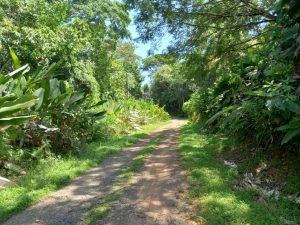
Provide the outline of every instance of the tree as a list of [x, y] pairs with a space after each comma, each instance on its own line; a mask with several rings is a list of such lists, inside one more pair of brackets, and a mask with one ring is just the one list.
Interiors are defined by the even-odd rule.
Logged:
[[142, 94], [141, 89], [142, 75], [141, 77], [139, 66], [140, 62], [140, 58], [134, 52], [136, 47], [130, 42], [119, 42], [112, 56], [112, 61], [111, 66], [109, 70], [109, 75], [110, 79], [109, 84], [108, 91], [111, 92], [112, 97], [118, 99], [122, 99], [130, 97], [140, 98]]
[[[157, 0], [144, 1], [140, 0], [126, 0], [127, 4], [138, 12], [135, 21], [141, 34], [140, 41], [157, 41], [166, 31], [173, 35], [174, 39], [172, 46], [168, 48], [169, 52], [178, 56], [177, 62], [181, 63], [186, 78], [197, 86], [197, 91], [185, 107], [192, 116], [195, 112], [205, 117], [210, 125], [244, 138], [248, 137], [250, 133], [256, 135], [253, 142], [265, 147], [271, 145], [282, 137], [282, 143], [286, 144], [300, 134], [299, 125], [300, 103], [298, 97], [294, 94], [299, 92], [299, 67], [300, 44], [299, 40], [300, 2], [293, 0], [260, 0], [231, 0], [227, 1], [213, 0], [209, 1], [201, 0], [185, 0], [181, 1]], [[154, 77], [159, 84], [166, 87], [166, 78], [159, 80]], [[161, 71], [156, 73], [171, 73], [168, 71]], [[283, 138], [283, 132], [287, 132]]]
[[29, 0], [24, 2], [23, 0], [4, 0], [0, 2], [0, 47], [1, 53], [0, 67], [1, 71], [6, 72], [11, 71], [10, 61], [4, 60], [9, 58], [6, 49], [9, 46], [14, 48], [21, 61], [30, 65], [34, 69], [38, 68], [40, 64], [47, 65], [62, 59], [64, 62], [60, 71], [61, 75], [69, 79], [76, 88], [92, 94], [94, 98], [104, 97], [105, 88], [109, 79], [108, 74], [108, 69], [110, 65], [110, 56], [115, 49], [118, 40], [128, 36], [127, 26], [129, 25], [130, 21], [127, 11], [123, 3], [106, 0], [90, 0], [80, 1], [76, 0], [72, 1], [58, 0], [49, 1], [45, 0]]
[[192, 88], [190, 84], [182, 75], [183, 75], [180, 70], [180, 64], [173, 65], [167, 65], [163, 66], [154, 73], [152, 78], [151, 91], [151, 96], [155, 102], [161, 106], [165, 106], [165, 109], [169, 112], [175, 114], [182, 114], [182, 107], [185, 101], [189, 99], [192, 92]]
[[[222, 1], [217, 0], [207, 1], [200, 0], [194, 1], [187, 0], [181, 1], [156, 0], [144, 1], [140, 0], [136, 1], [130, 0], [125, 1], [134, 9], [138, 12], [135, 21], [140, 32], [142, 41], [148, 41], [161, 37], [166, 31], [174, 36], [174, 44], [168, 49], [172, 52], [180, 54], [181, 58], [187, 59], [187, 68], [191, 70], [190, 75], [199, 80], [198, 76], [204, 77], [210, 73], [213, 66], [217, 67], [222, 63], [230, 61], [235, 58], [239, 57], [246, 49], [252, 46], [260, 45], [269, 41], [269, 35], [273, 30], [272, 24], [275, 24], [277, 14], [271, 9], [275, 1], [262, 0], [264, 1], [251, 0], [243, 1], [238, 0]], [[206, 65], [210, 64], [210, 68]]]

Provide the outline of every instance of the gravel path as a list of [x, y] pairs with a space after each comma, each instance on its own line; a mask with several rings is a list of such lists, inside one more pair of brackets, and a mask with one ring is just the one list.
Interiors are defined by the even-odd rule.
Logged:
[[176, 150], [177, 146], [178, 128], [185, 122], [178, 120], [173, 120], [172, 123], [162, 127], [129, 148], [115, 156], [109, 158], [100, 165], [74, 180], [67, 186], [43, 199], [35, 205], [8, 220], [4, 225], [74, 225], [79, 224], [84, 216], [92, 206], [100, 202], [114, 184], [122, 168], [125, 168], [132, 159], [149, 144], [149, 142], [158, 136], [163, 132], [167, 132], [166, 137], [154, 152], [152, 156], [147, 160], [144, 169], [133, 179], [137, 181], [128, 189], [124, 192], [124, 196], [112, 210], [112, 213], [105, 219], [97, 224], [127, 225], [168, 224], [191, 224], [186, 222], [185, 213], [178, 215], [178, 210], [188, 211], [188, 207], [178, 199], [178, 194], [184, 190], [185, 183], [185, 177], [179, 166], [180, 159]]

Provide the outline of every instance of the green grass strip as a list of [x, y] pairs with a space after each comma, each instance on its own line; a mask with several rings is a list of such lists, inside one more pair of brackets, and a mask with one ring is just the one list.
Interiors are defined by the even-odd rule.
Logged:
[[32, 205], [45, 196], [63, 187], [76, 177], [101, 163], [105, 158], [118, 153], [127, 147], [137, 142], [155, 129], [169, 123], [165, 121], [146, 126], [145, 126], [143, 131], [140, 131], [133, 134], [114, 138], [104, 141], [102, 140], [89, 145], [82, 155], [78, 156], [58, 157], [50, 157], [41, 161], [38, 166], [34, 168], [23, 177], [18, 180], [18, 186], [16, 187], [4, 189], [0, 189], [0, 223], [6, 220], [13, 215], [23, 210]]
[[243, 189], [235, 189], [234, 186], [240, 178], [241, 175], [245, 173], [243, 166], [236, 168], [232, 168], [225, 166], [222, 160], [218, 159], [223, 151], [233, 146], [234, 142], [232, 139], [218, 135], [204, 134], [199, 133], [199, 127], [190, 125], [181, 130], [180, 147], [185, 169], [188, 171], [188, 178], [191, 188], [189, 195], [190, 200], [195, 203], [197, 210], [197, 215], [196, 219], [202, 223], [200, 224], [215, 225], [282, 225], [284, 220], [293, 221], [291, 224], [300, 224], [300, 206], [284, 199], [277, 200], [272, 199], [265, 202], [259, 202], [257, 199], [258, 194], [255, 190]]
[[103, 202], [92, 207], [87, 215], [84, 219], [81, 225], [91, 225], [98, 221], [102, 219], [108, 214], [112, 207], [113, 203], [121, 197], [123, 189], [129, 186], [132, 177], [141, 169], [144, 164], [145, 160], [149, 157], [150, 154], [160, 142], [163, 136], [164, 135], [160, 135], [160, 136], [156, 138], [140, 153], [133, 159], [127, 167], [123, 169], [118, 177], [118, 181], [111, 189], [109, 194], [105, 196]]

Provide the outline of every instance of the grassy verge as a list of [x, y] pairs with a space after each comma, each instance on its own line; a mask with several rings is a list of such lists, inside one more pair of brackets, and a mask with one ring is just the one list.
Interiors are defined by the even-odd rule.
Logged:
[[[190, 198], [195, 204], [197, 211], [197, 220], [202, 222], [202, 224], [215, 225], [271, 225], [294, 224], [299, 224], [300, 220], [300, 205], [281, 198], [278, 200], [272, 199], [262, 202], [257, 200], [258, 195], [257, 191], [242, 188], [236, 190], [234, 186], [240, 178], [245, 172], [245, 166], [240, 166], [237, 168], [231, 168], [226, 166], [218, 159], [225, 149], [231, 148], [234, 145], [232, 140], [218, 135], [203, 134], [199, 133], [199, 127], [189, 125], [182, 129], [181, 136], [181, 143], [180, 147], [185, 169], [188, 171], [188, 178], [191, 185]], [[252, 159], [248, 158], [248, 163]]]
[[18, 180], [18, 186], [16, 187], [5, 189], [0, 189], [0, 223], [6, 220], [14, 214], [30, 206], [46, 195], [68, 184], [70, 181], [84, 172], [102, 162], [106, 158], [123, 150], [125, 147], [137, 142], [138, 140], [157, 128], [167, 123], [166, 121], [146, 126], [144, 130], [130, 135], [120, 137], [105, 141], [97, 142], [90, 144], [84, 154], [79, 157], [75, 156], [70, 156], [66, 158], [50, 157], [42, 161], [37, 167], [27, 173], [25, 176]]
[[114, 201], [118, 200], [120, 197], [124, 188], [130, 184], [130, 179], [135, 173], [139, 171], [144, 164], [145, 160], [155, 148], [156, 145], [159, 144], [163, 135], [161, 135], [152, 141], [142, 152], [138, 154], [128, 166], [122, 170], [121, 174], [118, 177], [118, 181], [111, 189], [109, 194], [104, 198], [103, 202], [95, 206], [91, 209], [86, 217], [80, 225], [91, 225], [105, 217], [109, 212], [112, 207]]

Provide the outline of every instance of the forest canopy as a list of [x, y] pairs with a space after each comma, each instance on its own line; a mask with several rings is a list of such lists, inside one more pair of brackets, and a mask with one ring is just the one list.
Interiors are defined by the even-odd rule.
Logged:
[[[169, 47], [165, 59], [176, 56], [175, 63], [165, 60], [165, 64], [161, 65], [161, 71], [166, 69], [165, 65], [169, 65], [175, 70], [172, 77], [176, 79], [178, 73], [184, 78], [189, 80], [189, 85], [196, 85], [196, 89], [190, 100], [185, 103], [184, 110], [195, 119], [207, 121], [207, 126], [212, 126], [243, 138], [250, 139], [259, 146], [265, 146], [290, 143], [290, 146], [297, 143], [300, 133], [299, 125], [300, 117], [299, 85], [300, 75], [300, 2], [292, 0], [271, 1], [267, 0], [259, 1], [254, 0], [206, 1], [199, 0], [195, 1], [170, 1], [166, 0], [152, 1], [134, 1], [129, 0], [124, 1], [138, 12], [134, 20], [141, 34], [140, 41], [158, 41], [167, 32], [173, 36], [173, 42]], [[175, 67], [176, 63], [182, 64], [180, 69]], [[156, 74], [153, 89], [158, 86], [155, 80]], [[165, 75], [171, 72], [165, 71]]]

